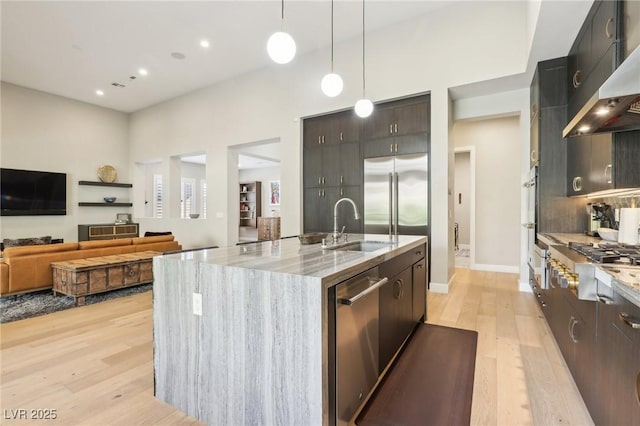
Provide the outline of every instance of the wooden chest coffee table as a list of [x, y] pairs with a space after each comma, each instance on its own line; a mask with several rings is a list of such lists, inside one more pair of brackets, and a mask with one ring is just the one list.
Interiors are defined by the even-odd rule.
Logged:
[[52, 262], [51, 266], [53, 271], [53, 289], [54, 295], [62, 294], [73, 297], [76, 305], [83, 305], [85, 296], [146, 283], [153, 282], [152, 263], [152, 258], [162, 253], [152, 251], [104, 256], [66, 261]]

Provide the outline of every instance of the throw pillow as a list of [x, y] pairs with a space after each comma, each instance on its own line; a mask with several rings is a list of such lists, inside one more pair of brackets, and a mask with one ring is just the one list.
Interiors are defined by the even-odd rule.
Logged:
[[26, 238], [14, 239], [6, 239], [8, 238], [3, 239], [3, 244], [5, 248], [9, 247], [13, 247], [29, 245], [38, 245], [51, 244], [52, 236], [45, 236], [41, 237]]

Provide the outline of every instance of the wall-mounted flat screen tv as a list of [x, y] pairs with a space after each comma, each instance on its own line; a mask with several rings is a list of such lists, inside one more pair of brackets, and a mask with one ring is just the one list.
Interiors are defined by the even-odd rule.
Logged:
[[66, 215], [66, 173], [61, 173], [0, 168], [0, 216]]

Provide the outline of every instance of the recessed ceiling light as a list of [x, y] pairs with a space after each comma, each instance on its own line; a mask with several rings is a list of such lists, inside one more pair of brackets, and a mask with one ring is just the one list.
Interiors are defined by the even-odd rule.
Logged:
[[138, 74], [142, 76], [147, 76], [148, 74], [148, 73], [147, 69], [143, 68], [139, 68], [138, 70]]
[[101, 90], [97, 90], [95, 91], [96, 95], [101, 96], [105, 95], [103, 94], [105, 93]]
[[210, 42], [206, 39], [202, 39], [200, 42], [200, 46], [204, 48], [208, 48], [210, 46]]
[[172, 52], [171, 55], [174, 59], [177, 59], [182, 60], [186, 58], [186, 57], [183, 53], [179, 52]]

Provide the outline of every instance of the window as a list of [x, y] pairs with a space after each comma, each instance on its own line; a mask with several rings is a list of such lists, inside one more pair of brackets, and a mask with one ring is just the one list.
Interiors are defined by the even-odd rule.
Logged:
[[194, 195], [195, 183], [196, 183], [195, 179], [191, 178], [181, 178], [181, 218], [188, 218], [190, 214], [195, 213], [196, 211], [196, 201]]
[[153, 198], [153, 217], [158, 218], [163, 218], [163, 184], [162, 175], [158, 174], [153, 174], [153, 189], [154, 193]]

